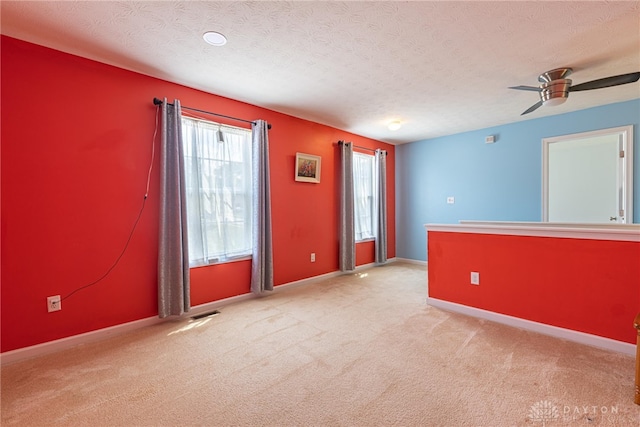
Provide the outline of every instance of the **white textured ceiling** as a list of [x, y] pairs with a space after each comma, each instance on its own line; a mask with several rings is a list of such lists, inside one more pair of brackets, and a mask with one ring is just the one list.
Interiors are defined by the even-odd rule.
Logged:
[[[564, 106], [542, 108], [521, 118], [520, 113], [539, 100], [535, 92], [508, 90], [508, 86], [537, 84], [537, 74], [558, 67], [571, 66], [574, 84], [618, 74], [640, 71], [640, 2], [542, 2], [418, 1], [308, 2], [118, 1], [59, 1], [53, 2], [1, 1], [1, 28], [2, 34], [203, 90], [391, 143], [402, 143], [592, 107], [640, 97], [640, 82], [616, 87], [572, 93]], [[230, 40], [223, 48], [204, 44], [202, 34], [210, 30], [222, 32]], [[385, 125], [392, 119], [402, 120], [403, 128], [392, 133]], [[215, 110], [216, 106], [193, 106]]]

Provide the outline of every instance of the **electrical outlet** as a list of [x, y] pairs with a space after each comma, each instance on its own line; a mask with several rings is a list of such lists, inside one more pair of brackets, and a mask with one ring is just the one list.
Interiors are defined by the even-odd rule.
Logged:
[[472, 285], [479, 285], [480, 283], [480, 279], [479, 272], [471, 272], [470, 277], [470, 281]]
[[61, 300], [60, 295], [55, 295], [57, 296], [51, 296], [47, 297], [47, 306], [48, 312], [58, 311], [61, 310]]
[[454, 204], [455, 202], [455, 197], [451, 196], [450, 196], [448, 197], [447, 198], [447, 204]]
[[313, 262], [315, 262], [316, 258], [316, 254], [315, 253], [311, 253], [310, 257], [310, 261]]

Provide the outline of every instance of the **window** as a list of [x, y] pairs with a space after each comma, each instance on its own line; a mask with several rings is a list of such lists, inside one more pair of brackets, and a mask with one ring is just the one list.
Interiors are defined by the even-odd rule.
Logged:
[[370, 155], [354, 152], [353, 157], [354, 198], [355, 241], [360, 241], [374, 238], [374, 215], [376, 202], [375, 197], [376, 193], [374, 183], [375, 157]]
[[182, 128], [184, 153], [190, 266], [202, 265], [252, 255], [252, 202], [251, 131], [201, 120], [182, 117]]

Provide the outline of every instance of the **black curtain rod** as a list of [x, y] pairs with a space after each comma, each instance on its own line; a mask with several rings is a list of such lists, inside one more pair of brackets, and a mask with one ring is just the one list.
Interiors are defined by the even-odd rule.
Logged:
[[[364, 150], [375, 152], [377, 151], [377, 149], [373, 149], [356, 145], [350, 142], [346, 142], [341, 140], [342, 141], [338, 141], [338, 144], [341, 145], [346, 144], [344, 143], [349, 143], [353, 145], [353, 147], [358, 148]], [[388, 155], [387, 151], [382, 149], [380, 150], [385, 152], [385, 155]]]
[[[203, 110], [192, 108], [191, 107], [181, 106], [182, 109], [190, 110], [210, 115], [212, 115], [229, 119], [243, 122], [253, 124], [256, 122], [251, 121], [230, 116], [224, 115]], [[153, 102], [154, 105], [163, 105], [163, 100], [154, 97]], [[272, 128], [271, 124], [267, 124], [268, 129]], [[166, 104], [172, 106], [175, 104], [169, 103]]]

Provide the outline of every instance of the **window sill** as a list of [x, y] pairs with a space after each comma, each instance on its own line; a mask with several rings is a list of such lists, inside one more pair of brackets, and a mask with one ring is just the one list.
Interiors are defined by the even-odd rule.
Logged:
[[371, 238], [367, 238], [360, 240], [356, 240], [355, 243], [363, 243], [368, 242], [375, 241], [375, 237], [369, 237]]
[[244, 261], [252, 259], [252, 255], [239, 255], [241, 256], [232, 257], [221, 259], [217, 259], [206, 261], [199, 261], [189, 265], [189, 268], [197, 268], [210, 266], [214, 265], [230, 263]]

